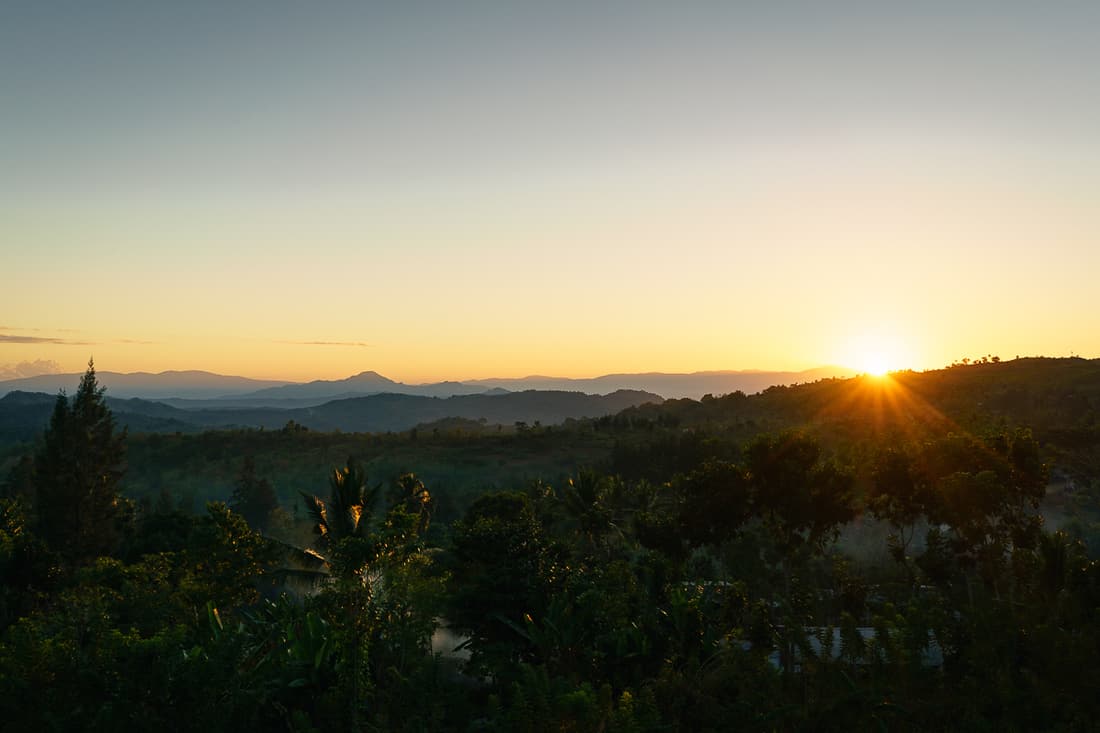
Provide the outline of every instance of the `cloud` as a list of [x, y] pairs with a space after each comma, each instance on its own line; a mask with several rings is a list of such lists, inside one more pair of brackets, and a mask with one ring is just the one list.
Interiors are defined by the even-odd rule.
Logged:
[[[0, 344], [6, 343], [17, 344], [58, 345], [93, 346], [104, 342], [71, 339], [57, 336], [36, 336], [8, 333], [0, 333]], [[134, 339], [115, 339], [106, 343], [146, 345], [158, 344], [163, 342]], [[0, 331], [26, 331], [40, 332], [46, 329], [11, 328], [0, 326]], [[70, 329], [57, 329], [56, 332], [63, 333], [76, 333], [77, 331]]]
[[5, 331], [40, 332], [49, 330], [50, 331], [61, 333], [80, 333], [79, 329], [54, 329], [32, 328], [20, 327], [4, 325], [0, 325], [0, 331]]
[[45, 374], [55, 374], [61, 372], [61, 367], [58, 362], [51, 360], [24, 361], [14, 364], [0, 364], [0, 380], [5, 380], [29, 377]]
[[288, 341], [278, 341], [275, 343], [280, 343], [296, 345], [323, 346], [332, 346], [355, 347], [369, 348], [374, 345], [363, 342], [341, 341]]
[[7, 334], [0, 334], [0, 343], [28, 344], [76, 345], [84, 346], [91, 345], [95, 345], [95, 342], [81, 341], [55, 337], [42, 337]]

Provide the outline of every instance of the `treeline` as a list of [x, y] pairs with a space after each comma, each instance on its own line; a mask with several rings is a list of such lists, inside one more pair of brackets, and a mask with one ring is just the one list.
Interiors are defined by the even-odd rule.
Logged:
[[[1026, 428], [891, 435], [846, 451], [807, 432], [765, 432], [743, 439], [744, 419], [702, 430], [634, 422], [613, 452], [615, 464], [636, 471], [580, 470], [567, 480], [482, 492], [450, 522], [439, 521], [437, 490], [410, 472], [376, 484], [358, 460], [341, 458], [323, 490], [297, 496], [299, 521], [313, 529], [310, 539], [274, 531], [286, 509], [261, 466], [241, 455], [229, 505], [211, 502], [201, 514], [183, 512], [173, 500], [134, 502], [120, 496], [125, 446], [90, 369], [72, 401], [60, 396], [38, 449], [0, 504], [0, 724], [12, 730], [361, 730], [366, 731], [1091, 730], [1099, 712], [1100, 566], [1074, 536], [1046, 529], [1037, 510], [1049, 477], [1040, 444]], [[844, 530], [873, 520], [890, 527], [877, 563], [847, 556], [835, 540]], [[641, 433], [650, 433], [651, 461], [645, 462]], [[453, 641], [440, 644], [441, 625]]]
[[[257, 471], [269, 479], [284, 509], [292, 516], [300, 511], [296, 493], [352, 454], [376, 477], [387, 481], [413, 471], [436, 489], [438, 519], [449, 525], [485, 490], [521, 486], [534, 478], [558, 484], [585, 466], [630, 478], [664, 483], [710, 455], [733, 459], [756, 434], [798, 429], [814, 437], [826, 450], [857, 469], [869, 464], [881, 444], [929, 439], [953, 431], [979, 435], [1031, 428], [1060, 488], [1049, 496], [1043, 510], [1062, 523], [1064, 516], [1088, 524], [1100, 520], [1100, 420], [1100, 360], [1035, 358], [970, 364], [932, 372], [893, 374], [888, 384], [875, 378], [835, 379], [790, 387], [776, 387], [757, 395], [735, 394], [633, 408], [611, 416], [556, 425], [498, 425], [453, 418], [393, 433], [331, 433], [311, 431], [292, 421], [272, 430], [232, 430], [174, 434], [133, 433], [127, 437], [127, 471], [120, 484], [123, 495], [155, 504], [166, 492], [187, 511], [202, 512], [206, 501], [228, 501], [245, 457], [253, 457]], [[33, 440], [13, 444], [0, 438], [0, 480], [29, 475]]]

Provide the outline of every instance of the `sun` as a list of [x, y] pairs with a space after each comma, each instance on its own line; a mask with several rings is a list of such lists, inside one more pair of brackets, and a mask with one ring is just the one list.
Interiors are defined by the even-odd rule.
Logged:
[[906, 368], [909, 362], [909, 352], [900, 336], [896, 332], [885, 330], [870, 331], [859, 334], [851, 338], [844, 352], [843, 362], [859, 372], [870, 376], [881, 377], [891, 371]]
[[884, 356], [877, 354], [871, 354], [866, 356], [865, 360], [860, 371], [872, 376], [880, 377], [885, 375], [891, 370], [887, 360]]

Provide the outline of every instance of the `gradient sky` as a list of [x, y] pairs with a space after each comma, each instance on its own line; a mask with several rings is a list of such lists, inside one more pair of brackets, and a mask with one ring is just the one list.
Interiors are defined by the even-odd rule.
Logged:
[[0, 369], [41, 360], [77, 372], [92, 354], [103, 371], [197, 369], [275, 378], [337, 378], [369, 368], [403, 381], [543, 374], [586, 376], [618, 371], [805, 368], [832, 362], [858, 366], [879, 351], [896, 367], [935, 368], [965, 356], [1100, 355], [1100, 3], [1095, 2], [427, 3], [43, 2], [0, 4]]

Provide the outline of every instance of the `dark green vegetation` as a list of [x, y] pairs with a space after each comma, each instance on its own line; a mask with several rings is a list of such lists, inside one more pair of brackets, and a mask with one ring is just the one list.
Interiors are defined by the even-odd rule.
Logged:
[[[450, 420], [391, 435], [323, 434], [292, 424], [279, 430], [121, 436], [90, 371], [72, 400], [56, 399], [46, 431], [31, 444], [8, 445], [0, 520], [0, 719], [9, 729], [486, 731], [1091, 730], [1100, 711], [1100, 565], [1097, 554], [1100, 480], [1100, 362], [1026, 359], [874, 379], [862, 378], [628, 409], [614, 416], [547, 427]], [[431, 638], [445, 622], [455, 640], [432, 651]]]

